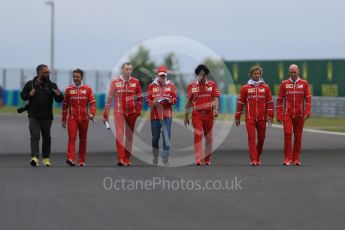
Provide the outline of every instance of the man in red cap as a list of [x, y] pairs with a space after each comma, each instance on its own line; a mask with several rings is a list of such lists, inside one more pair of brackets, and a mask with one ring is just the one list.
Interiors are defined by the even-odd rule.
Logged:
[[[271, 93], [270, 88], [262, 79], [262, 68], [258, 66], [253, 66], [250, 70], [249, 75], [251, 79], [248, 82], [248, 83], [241, 87], [237, 102], [237, 111], [235, 117], [236, 121], [236, 125], [239, 126], [242, 113], [244, 106], [246, 109], [246, 118], [245, 118], [248, 137], [248, 141], [250, 156], [250, 165], [255, 166], [261, 165], [260, 157], [261, 155], [265, 139], [266, 127], [266, 121], [268, 124], [272, 124], [274, 113], [274, 106]], [[257, 145], [256, 142], [256, 131], [257, 133]]]
[[[140, 85], [139, 80], [131, 76], [132, 72], [132, 65], [129, 63], [124, 63], [122, 66], [122, 74], [114, 78], [111, 82], [108, 96], [106, 102], [105, 106], [105, 110], [103, 114], [103, 120], [108, 122], [110, 108], [113, 100], [114, 100], [114, 117], [116, 133], [116, 145], [118, 157], [118, 166], [130, 166], [131, 164], [130, 158], [132, 151], [132, 147], [134, 130], [135, 124], [137, 118], [141, 113], [143, 96], [142, 98], [142, 90]], [[123, 139], [125, 134], [125, 145]]]
[[[85, 166], [86, 155], [87, 137], [88, 127], [90, 118], [92, 121], [95, 116], [96, 112], [96, 103], [92, 88], [82, 83], [84, 72], [80, 69], [74, 69], [73, 72], [73, 78], [74, 84], [66, 88], [62, 109], [62, 127], [66, 129], [66, 124], [67, 116], [68, 114], [68, 141], [67, 158], [66, 163], [70, 166], [75, 166], [75, 144], [78, 131], [79, 129], [79, 156], [78, 160], [79, 166]], [[88, 105], [90, 105], [90, 111], [88, 111]]]
[[[277, 98], [277, 122], [283, 123], [284, 135], [284, 160], [283, 164], [287, 166], [292, 164], [298, 166], [301, 164], [299, 156], [300, 156], [303, 129], [305, 120], [309, 118], [311, 114], [311, 94], [309, 85], [307, 81], [299, 77], [299, 70], [298, 65], [294, 64], [289, 67], [290, 78], [286, 80], [282, 81]], [[292, 133], [294, 133], [294, 142], [292, 148]]]
[[164, 166], [169, 166], [169, 152], [171, 144], [171, 136], [172, 114], [172, 105], [176, 103], [176, 88], [174, 84], [171, 80], [167, 80], [167, 66], [160, 66], [157, 70], [158, 77], [148, 86], [147, 91], [147, 103], [150, 107], [151, 115], [151, 124], [152, 138], [153, 164], [158, 165], [159, 145], [160, 134], [162, 131], [163, 137], [163, 153], [162, 157]]
[[218, 114], [218, 100], [220, 93], [215, 82], [207, 79], [209, 73], [209, 69], [205, 65], [201, 64], [195, 69], [195, 73], [198, 78], [187, 86], [187, 100], [185, 117], [184, 122], [185, 126], [189, 126], [189, 112], [191, 107], [193, 108], [192, 117], [192, 122], [194, 129], [194, 146], [196, 157], [195, 161], [195, 165], [198, 166], [202, 165], [203, 161], [202, 150], [202, 135], [204, 134], [206, 140], [205, 147], [205, 154], [204, 161], [207, 166], [211, 164], [211, 160], [213, 137], [213, 133], [214, 119]]

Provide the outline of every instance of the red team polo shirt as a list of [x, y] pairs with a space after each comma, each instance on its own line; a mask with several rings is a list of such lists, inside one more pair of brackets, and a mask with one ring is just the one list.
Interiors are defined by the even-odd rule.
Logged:
[[201, 83], [197, 80], [194, 81], [188, 85], [187, 90], [187, 98], [192, 100], [190, 101], [192, 101], [193, 112], [202, 111], [207, 112], [211, 112], [212, 110], [212, 98], [215, 97], [219, 97], [220, 93], [215, 82], [210, 80], [205, 80], [207, 81], [203, 84]]
[[138, 79], [130, 76], [128, 82], [125, 82], [122, 75], [113, 79], [111, 82], [110, 88], [108, 96], [105, 107], [105, 112], [104, 116], [108, 117], [113, 98], [115, 102], [114, 105], [114, 112], [123, 114], [126, 116], [136, 113], [140, 115], [142, 106], [142, 100], [143, 100], [141, 87]]
[[66, 123], [67, 117], [67, 112], [69, 116], [69, 119], [82, 120], [88, 120], [88, 104], [90, 104], [90, 112], [94, 117], [95, 115], [96, 107], [96, 103], [94, 95], [92, 89], [88, 86], [84, 84], [83, 84], [79, 86], [79, 87], [75, 85], [72, 85], [66, 88], [64, 100], [62, 107], [62, 121]]
[[170, 118], [172, 117], [172, 105], [176, 103], [177, 99], [176, 98], [176, 88], [173, 82], [169, 80], [168, 80], [163, 84], [159, 84], [158, 80], [156, 79], [148, 86], [147, 93], [147, 97], [146, 101], [149, 106], [151, 106], [153, 100], [157, 98], [158, 99], [167, 98], [171, 99], [171, 103], [166, 102], [162, 102], [156, 105], [155, 107], [151, 108], [151, 120]]

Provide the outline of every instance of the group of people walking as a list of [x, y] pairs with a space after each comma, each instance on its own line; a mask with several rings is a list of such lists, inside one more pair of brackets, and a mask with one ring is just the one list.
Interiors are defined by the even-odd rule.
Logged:
[[[50, 130], [53, 118], [53, 101], [62, 102], [62, 127], [67, 128], [68, 136], [68, 144], [66, 158], [66, 164], [70, 166], [85, 166], [86, 156], [87, 137], [89, 121], [94, 121], [96, 113], [96, 101], [92, 89], [83, 82], [84, 72], [80, 69], [72, 70], [74, 84], [67, 87], [63, 95], [54, 82], [50, 81], [49, 75], [50, 71], [47, 65], [37, 65], [37, 75], [34, 79], [27, 82], [20, 94], [23, 100], [28, 101], [27, 105], [29, 121], [31, 157], [30, 165], [34, 167], [39, 166], [39, 140], [42, 135], [42, 162], [44, 166], [50, 166], [51, 140]], [[131, 63], [123, 63], [121, 75], [113, 78], [110, 84], [103, 115], [103, 122], [109, 122], [110, 111], [113, 106], [116, 139], [117, 161], [117, 166], [130, 166], [135, 123], [141, 112], [144, 98], [139, 80], [132, 75], [133, 68]], [[220, 93], [215, 82], [207, 78], [210, 72], [207, 66], [201, 64], [196, 67], [195, 72], [196, 78], [188, 85], [186, 95], [187, 99], [184, 121], [185, 126], [190, 125], [190, 110], [192, 110], [192, 123], [194, 134], [195, 166], [211, 165], [214, 120], [218, 115], [218, 109]], [[299, 70], [297, 65], [290, 65], [289, 70], [290, 78], [282, 82], [277, 96], [276, 117], [278, 122], [283, 123], [284, 137], [284, 165], [301, 165], [300, 158], [301, 144], [304, 121], [310, 117], [311, 109], [311, 95], [308, 82], [299, 77]], [[262, 68], [254, 65], [249, 72], [249, 81], [241, 88], [237, 103], [237, 111], [235, 115], [235, 122], [238, 127], [241, 122], [241, 114], [245, 108], [245, 121], [247, 130], [250, 160], [250, 165], [255, 166], [261, 165], [260, 158], [265, 140], [266, 126], [273, 123], [274, 113], [274, 105], [269, 85], [264, 82]], [[177, 102], [177, 89], [172, 80], [168, 79], [168, 70], [166, 66], [159, 66], [156, 70], [156, 77], [147, 88], [145, 100], [150, 109], [150, 118], [152, 138], [152, 161], [153, 165], [158, 165], [160, 152], [159, 141], [162, 133], [163, 145], [163, 150], [161, 154], [162, 162], [165, 166], [169, 166], [169, 159], [171, 143], [171, 131], [173, 112], [172, 106]], [[79, 132], [79, 151], [77, 160], [76, 153], [76, 140]], [[203, 155], [202, 146], [203, 135], [205, 139], [205, 149]], [[292, 134], [294, 134], [294, 142], [292, 146]]]
[[[279, 123], [283, 123], [284, 137], [284, 157], [283, 164], [287, 166], [292, 165], [301, 166], [300, 155], [301, 150], [302, 134], [305, 120], [309, 118], [311, 114], [311, 94], [308, 82], [299, 76], [299, 67], [294, 64], [289, 67], [289, 79], [282, 81], [277, 97], [276, 112], [276, 118]], [[262, 153], [266, 131], [266, 124], [271, 125], [273, 121], [274, 113], [274, 105], [269, 85], [265, 83], [262, 77], [263, 71], [261, 67], [257, 66], [253, 66], [249, 72], [249, 81], [240, 90], [240, 94], [237, 101], [237, 111], [235, 117], [237, 126], [239, 126], [242, 112], [245, 107], [246, 115], [246, 127], [248, 135], [248, 142], [250, 157], [250, 164], [253, 166], [261, 165], [260, 157]], [[292, 134], [294, 134], [294, 141], [292, 145]]]

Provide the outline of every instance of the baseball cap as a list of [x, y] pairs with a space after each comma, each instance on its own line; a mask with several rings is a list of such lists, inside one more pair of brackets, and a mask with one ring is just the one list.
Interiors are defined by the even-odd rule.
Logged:
[[163, 75], [167, 76], [167, 67], [163, 65], [164, 66], [159, 66], [157, 70], [157, 74], [159, 75]]

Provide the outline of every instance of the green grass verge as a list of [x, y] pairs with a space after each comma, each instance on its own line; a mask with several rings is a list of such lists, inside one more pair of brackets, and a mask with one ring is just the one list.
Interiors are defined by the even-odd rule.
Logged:
[[[305, 124], [305, 128], [315, 129], [319, 130], [332, 131], [341, 132], [345, 132], [345, 118], [338, 118], [318, 117], [312, 117], [306, 121]], [[17, 107], [7, 106], [0, 108], [0, 114], [2, 113], [6, 113], [10, 114], [17, 113], [16, 111]], [[219, 114], [217, 120], [233, 120], [234, 116], [231, 114]], [[174, 118], [177, 119], [183, 119], [184, 117], [184, 113], [174, 113]], [[54, 114], [57, 115], [61, 114], [61, 109], [57, 108], [54, 109]], [[101, 116], [103, 112], [103, 110], [98, 109], [97, 112], [97, 116]], [[150, 113], [148, 112], [142, 115], [142, 116], [148, 118]]]
[[338, 118], [320, 117], [312, 117], [306, 121], [305, 124], [305, 128], [308, 128], [322, 130], [328, 131], [345, 132], [345, 118]]

